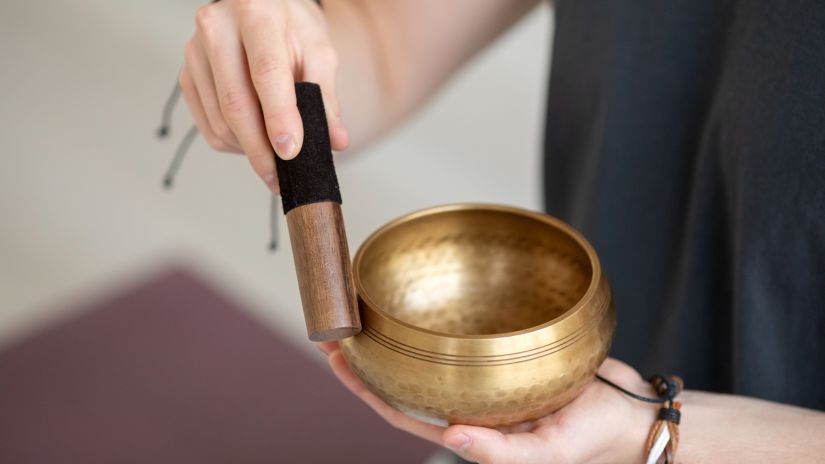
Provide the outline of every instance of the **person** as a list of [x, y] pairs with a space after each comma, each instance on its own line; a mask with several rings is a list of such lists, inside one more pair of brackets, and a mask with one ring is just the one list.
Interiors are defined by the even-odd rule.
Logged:
[[[821, 462], [825, 457], [825, 412], [825, 348], [825, 3], [813, 0], [731, 2], [716, 0], [632, 1], [558, 0], [555, 5], [555, 33], [548, 97], [544, 171], [546, 211], [576, 226], [592, 241], [613, 284], [619, 319], [613, 350], [599, 373], [639, 394], [650, 389], [637, 372], [680, 372], [689, 387], [680, 397], [683, 413], [678, 459], [685, 462]], [[323, 9], [310, 0], [224, 0], [198, 9], [195, 34], [186, 46], [180, 82], [189, 109], [206, 141], [216, 150], [243, 153], [269, 190], [278, 191], [273, 154], [289, 160], [301, 150], [302, 129], [292, 84], [297, 80], [314, 81], [322, 87], [333, 150], [362, 146], [403, 121], [467, 60], [534, 8], [538, 0], [324, 0]], [[324, 344], [332, 369], [345, 385], [394, 426], [454, 450], [467, 460], [501, 463], [641, 462], [646, 458], [643, 444], [656, 415], [656, 408], [623, 396], [603, 383], [594, 382], [573, 402], [550, 416], [506, 430], [457, 425], [444, 428], [417, 421], [385, 405], [354, 376], [334, 344]]]

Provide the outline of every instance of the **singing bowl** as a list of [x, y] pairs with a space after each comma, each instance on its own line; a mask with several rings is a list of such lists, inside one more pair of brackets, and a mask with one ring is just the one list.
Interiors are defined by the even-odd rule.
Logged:
[[342, 351], [354, 373], [379, 397], [402, 412], [435, 423], [457, 423], [487, 426], [501, 426], [532, 420], [555, 411], [575, 398], [591, 380], [608, 353], [616, 323], [611, 291], [592, 246], [577, 232], [566, 224], [548, 215], [510, 207], [492, 205], [456, 204], [419, 211], [394, 220], [371, 235], [358, 250], [352, 264], [364, 331], [341, 342]]

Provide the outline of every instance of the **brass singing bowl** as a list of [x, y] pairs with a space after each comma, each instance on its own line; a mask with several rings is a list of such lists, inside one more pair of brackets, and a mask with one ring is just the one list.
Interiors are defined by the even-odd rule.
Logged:
[[353, 267], [363, 326], [361, 334], [341, 342], [342, 351], [350, 366], [372, 392], [397, 409], [430, 422], [498, 426], [533, 420], [555, 411], [574, 399], [591, 380], [608, 353], [616, 321], [611, 292], [594, 250], [581, 235], [565, 223], [547, 215], [511, 207], [488, 205], [456, 204], [419, 211], [394, 220], [371, 235], [356, 252]]

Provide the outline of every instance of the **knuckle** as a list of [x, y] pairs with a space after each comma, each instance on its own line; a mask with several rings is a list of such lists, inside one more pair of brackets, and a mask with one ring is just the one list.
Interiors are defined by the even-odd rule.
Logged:
[[268, 55], [262, 55], [251, 60], [250, 65], [250, 74], [254, 80], [258, 80], [259, 81], [268, 79], [285, 69], [284, 63], [272, 56]]
[[213, 125], [213, 130], [218, 138], [226, 142], [227, 146], [231, 145], [231, 141], [235, 138], [234, 134], [227, 124], [223, 122], [219, 122]]
[[210, 3], [209, 5], [205, 5], [198, 8], [195, 15], [195, 23], [197, 28], [203, 32], [207, 32], [211, 30], [215, 21], [215, 12]]
[[228, 151], [228, 145], [219, 138], [212, 136], [208, 136], [210, 137], [205, 137], [207, 144], [213, 149], [217, 151]]
[[231, 118], [236, 117], [246, 111], [250, 106], [248, 97], [244, 92], [234, 89], [227, 89], [222, 92], [219, 101], [221, 107], [226, 117]]

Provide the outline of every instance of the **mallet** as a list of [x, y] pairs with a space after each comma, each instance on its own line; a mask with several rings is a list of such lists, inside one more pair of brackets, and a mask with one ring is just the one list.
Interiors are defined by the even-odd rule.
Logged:
[[332, 158], [328, 128], [320, 86], [313, 83], [301, 82], [295, 84], [297, 103], [304, 127], [304, 138], [301, 150], [294, 159], [286, 161], [276, 156], [276, 164], [284, 212], [286, 217], [308, 335], [313, 342], [339, 340], [360, 333], [361, 327], [350, 259], [341, 209], [342, 200]]

